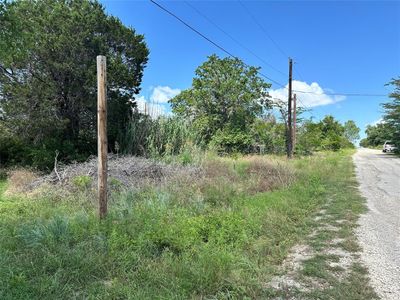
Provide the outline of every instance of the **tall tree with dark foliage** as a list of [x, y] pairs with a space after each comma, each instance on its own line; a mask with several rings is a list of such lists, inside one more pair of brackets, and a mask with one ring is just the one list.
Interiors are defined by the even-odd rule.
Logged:
[[130, 115], [134, 105], [131, 101], [139, 92], [144, 69], [147, 62], [149, 53], [142, 35], [137, 34], [134, 29], [125, 27], [119, 19], [106, 14], [102, 5], [95, 1], [79, 0], [56, 0], [1, 2], [0, 8], [0, 117], [4, 127], [27, 146], [28, 156], [35, 157], [37, 166], [46, 166], [53, 159], [55, 150], [59, 150], [65, 159], [73, 159], [96, 152], [96, 56], [100, 54], [107, 57], [108, 106], [109, 112], [108, 119], [109, 145], [113, 146]]

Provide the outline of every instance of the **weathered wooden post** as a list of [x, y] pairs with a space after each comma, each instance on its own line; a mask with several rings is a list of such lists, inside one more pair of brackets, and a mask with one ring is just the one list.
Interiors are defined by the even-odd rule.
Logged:
[[97, 122], [98, 128], [98, 188], [99, 210], [99, 217], [104, 218], [107, 213], [107, 151], [108, 147], [107, 140], [107, 110], [106, 95], [107, 91], [106, 86], [106, 56], [97, 56], [97, 76], [98, 98], [97, 116], [98, 118]]

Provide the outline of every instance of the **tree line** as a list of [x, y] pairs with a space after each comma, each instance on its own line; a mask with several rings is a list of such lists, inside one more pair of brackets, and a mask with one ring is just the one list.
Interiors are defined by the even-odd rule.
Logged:
[[384, 109], [384, 114], [382, 120], [377, 123], [378, 124], [368, 125], [365, 132], [368, 136], [360, 141], [360, 145], [364, 147], [375, 147], [382, 146], [386, 141], [390, 141], [397, 146], [397, 149], [400, 149], [400, 78], [397, 79], [393, 79], [387, 84], [394, 88], [393, 92], [389, 94], [390, 101], [383, 103], [382, 106]]
[[[269, 96], [268, 91], [271, 85], [258, 75], [258, 68], [247, 65], [237, 58], [221, 58], [213, 54], [196, 70], [191, 87], [170, 100], [173, 116], [154, 119], [137, 111], [135, 98], [140, 92], [140, 86], [149, 55], [149, 51], [143, 35], [123, 25], [118, 18], [107, 15], [103, 6], [95, 1], [79, 0], [65, 1], [57, 0], [0, 2], [0, 99], [0, 165], [23, 164], [46, 170], [52, 167], [56, 151], [62, 161], [84, 160], [96, 152], [96, 56], [100, 54], [107, 56], [108, 106], [108, 139], [110, 152], [149, 156], [184, 155], [194, 149], [213, 149], [220, 153], [249, 153], [253, 152], [282, 153], [285, 148], [286, 120], [284, 107]], [[302, 117], [303, 109], [298, 109], [298, 136], [295, 151], [302, 154], [308, 154], [320, 150], [336, 150], [352, 146], [358, 138], [359, 129], [352, 120], [342, 124], [329, 115], [319, 122]]]

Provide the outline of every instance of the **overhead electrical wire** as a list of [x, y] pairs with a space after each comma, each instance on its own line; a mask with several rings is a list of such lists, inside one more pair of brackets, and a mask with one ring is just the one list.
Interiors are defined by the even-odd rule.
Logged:
[[[191, 30], [216, 47], [229, 56], [233, 58], [238, 59], [238, 57], [234, 55], [227, 50], [223, 47], [209, 38], [198, 30], [192, 26], [175, 14], [163, 6], [153, 0], [148, 0], [152, 3], [168, 14], [172, 16]], [[323, 94], [310, 91], [293, 90], [291, 91], [301, 93], [312, 94], [322, 96], [322, 95], [339, 96], [356, 96], [371, 97], [375, 97], [388, 96], [384, 94], [353, 93], [321, 93]], [[259, 75], [267, 79], [281, 87], [285, 89], [289, 89], [285, 85], [273, 79], [259, 71], [257, 71]], [[270, 38], [279, 49], [280, 49], [279, 45]], [[244, 4], [239, 1], [246, 10], [248, 11]], [[269, 36], [264, 29], [263, 32], [268, 36]], [[285, 54], [283, 50], [281, 49], [282, 54]], [[250, 67], [251, 66], [245, 63], [246, 66]]]
[[153, 4], [157, 6], [161, 9], [175, 18], [187, 27], [199, 35], [204, 39], [206, 40], [215, 46], [228, 55], [232, 57], [236, 57], [228, 51], [224, 49], [224, 48], [213, 41], [196, 29], [183, 20], [175, 14], [170, 11], [155, 1], [154, 0], [150, 0]]
[[289, 58], [289, 54], [288, 56], [286, 53], [279, 45], [269, 34], [267, 31], [261, 24], [248, 8], [245, 6], [243, 2], [239, 0], [239, 3], [244, 9], [247, 13], [252, 19], [253, 21], [259, 28], [264, 34], [275, 46], [279, 51], [285, 58]]
[[[271, 36], [268, 32], [257, 19], [251, 11], [245, 6], [243, 2], [239, 0], [240, 5], [241, 5], [254, 22], [269, 40], [273, 41], [272, 42], [279, 51], [285, 58], [289, 57], [283, 49], [279, 45]], [[388, 95], [380, 94], [356, 93], [325, 93], [325, 92], [322, 94], [310, 91], [293, 90], [293, 92], [304, 93], [319, 95], [341, 96], [356, 96], [373, 97], [377, 97], [386, 96]], [[295, 67], [294, 70], [299, 76], [300, 78], [302, 77]], [[302, 80], [305, 82], [304, 78]]]
[[[250, 10], [245, 6], [243, 2], [239, 0], [240, 5], [241, 5], [254, 22], [264, 34], [275, 46], [282, 55], [286, 58], [290, 57], [286, 53], [279, 45], [271, 36], [267, 31], [261, 24]], [[306, 106], [301, 100], [299, 97], [298, 99], [300, 103], [300, 104], [308, 110], [310, 111], [312, 110], [311, 108]], [[301, 77], [300, 73], [295, 69], [293, 70]], [[289, 89], [285, 86], [284, 88], [288, 90]]]
[[[304, 104], [304, 102], [300, 99], [302, 98], [297, 96], [296, 98], [302, 106], [302, 107], [306, 109], [306, 113], [307, 112], [312, 116], [310, 117], [314, 117], [313, 112], [312, 113], [313, 108]], [[306, 82], [300, 72], [297, 69], [299, 68], [294, 68], [295, 73], [298, 74], [298, 75], [303, 82]], [[296, 62], [295, 63], [296, 65]]]
[[[151, 2], [167, 13], [172, 16], [197, 34], [212, 44], [232, 58], [238, 58], [238, 57], [234, 55], [218, 44], [206, 36], [189, 24], [172, 12], [155, 1], [153, 0], [148, 0]], [[284, 85], [277, 81], [271, 78], [259, 71], [258, 70], [258, 74], [276, 84], [282, 87], [284, 87]], [[244, 65], [248, 66], [250, 65], [246, 64]]]
[[336, 93], [326, 92], [320, 93], [309, 91], [293, 90], [293, 92], [304, 93], [308, 94], [312, 94], [322, 96], [322, 95], [335, 96], [343, 96], [362, 97], [384, 97], [388, 95], [386, 94], [377, 94], [359, 93]]
[[[303, 93], [310, 94], [320, 95], [339, 96], [363, 96], [367, 97], [371, 96], [372, 97], [378, 97], [385, 96], [387, 95], [382, 94], [378, 94], [358, 93], [343, 93], [325, 92], [325, 90], [322, 94], [320, 93], [309, 91], [293, 90], [293, 92]], [[299, 68], [294, 68], [295, 73], [297, 73], [302, 81], [305, 82], [306, 82], [302, 76], [302, 75], [298, 69]]]
[[187, 5], [190, 7], [211, 24], [227, 36], [238, 45], [242, 48], [244, 49], [255, 57], [267, 66], [279, 73], [285, 76], [287, 76], [287, 74], [278, 69], [269, 63], [258, 55], [253, 51], [239, 41], [217, 24], [210, 18], [204, 14], [198, 9], [188, 1], [182, 1]]

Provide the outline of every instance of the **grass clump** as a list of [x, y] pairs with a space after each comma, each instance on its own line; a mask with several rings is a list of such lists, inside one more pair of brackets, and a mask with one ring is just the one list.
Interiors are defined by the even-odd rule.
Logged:
[[77, 176], [73, 178], [72, 177], [72, 182], [74, 185], [76, 187], [81, 190], [85, 190], [89, 188], [90, 187], [92, 183], [92, 179], [90, 176], [86, 175], [79, 175], [81, 176]]

